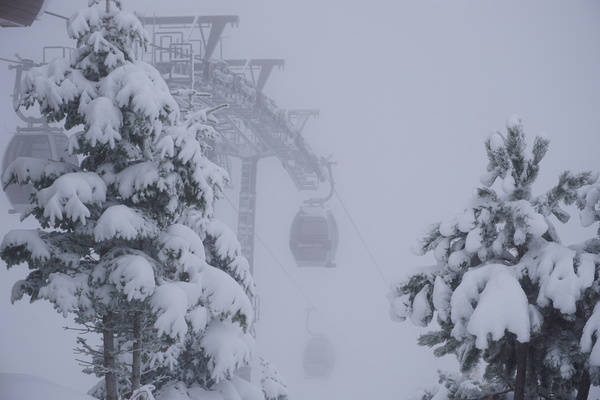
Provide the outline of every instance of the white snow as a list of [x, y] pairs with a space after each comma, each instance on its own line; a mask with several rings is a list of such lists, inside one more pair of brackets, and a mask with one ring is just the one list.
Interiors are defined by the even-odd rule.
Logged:
[[44, 210], [44, 216], [49, 219], [51, 225], [55, 224], [56, 220], [62, 220], [64, 215], [74, 221], [79, 220], [84, 226], [86, 222], [86, 218], [90, 216], [89, 210], [84, 204], [98, 204], [105, 201], [107, 188], [103, 180], [96, 174], [92, 172], [76, 172], [74, 173], [68, 173], [57, 178], [49, 187], [39, 190], [36, 195], [38, 206]]
[[163, 120], [172, 125], [178, 118], [178, 107], [169, 90], [157, 71], [150, 65], [141, 61], [130, 62], [115, 68], [102, 82], [99, 89], [99, 94], [115, 100], [114, 106], [118, 108], [131, 107], [136, 114], [141, 115], [151, 121], [155, 121], [150, 127], [152, 131], [152, 137], [158, 137], [162, 129], [162, 125], [159, 121]]
[[[67, 60], [60, 58], [55, 58], [49, 64], [38, 67], [31, 68], [27, 73], [22, 81], [21, 92], [23, 105], [29, 106], [39, 102], [42, 108], [48, 107], [54, 110], [58, 110], [64, 101], [70, 101], [76, 98], [82, 90], [78, 86], [69, 79], [73, 73]], [[30, 97], [27, 94], [35, 89], [35, 95]]]
[[512, 174], [508, 173], [504, 178], [502, 182], [502, 189], [507, 195], [511, 195], [515, 190], [516, 186], [515, 180]]
[[436, 276], [433, 289], [432, 300], [434, 307], [438, 312], [441, 319], [446, 320], [448, 316], [448, 311], [450, 307], [450, 302], [452, 295], [452, 291], [450, 287], [446, 284], [440, 276]]
[[216, 381], [220, 381], [233, 373], [235, 369], [245, 363], [250, 361], [252, 352], [254, 347], [252, 336], [248, 333], [243, 333], [237, 323], [233, 323], [227, 320], [223, 321], [218, 321], [214, 320], [207, 328], [201, 342], [202, 346], [205, 350], [206, 354], [210, 357], [213, 368], [211, 375]]
[[425, 285], [419, 292], [415, 297], [412, 304], [412, 309], [409, 317], [411, 321], [414, 325], [421, 326], [426, 326], [429, 318], [432, 314], [432, 310], [427, 297], [430, 285]]
[[389, 315], [391, 320], [396, 322], [400, 322], [404, 321], [409, 314], [410, 305], [409, 302], [409, 296], [407, 295], [397, 296], [395, 293], [391, 292], [388, 296], [390, 302]]
[[106, 97], [98, 97], [87, 103], [80, 102], [79, 112], [85, 116], [86, 130], [84, 136], [93, 148], [98, 144], [103, 145], [109, 144], [110, 148], [114, 148], [116, 142], [121, 140], [120, 130], [122, 126], [122, 115], [120, 109], [114, 104], [112, 100]]
[[270, 363], [264, 359], [261, 358], [261, 363], [262, 369], [261, 384], [266, 400], [288, 399], [289, 393], [286, 381]]
[[222, 258], [227, 258], [234, 259], [237, 255], [241, 254], [241, 247], [235, 233], [230, 228], [220, 221], [212, 219], [205, 227], [207, 236], [208, 235], [215, 238], [215, 249]]
[[123, 292], [127, 297], [128, 301], [134, 300], [143, 300], [154, 293], [155, 286], [154, 269], [146, 257], [142, 255], [132, 254], [128, 254], [115, 258], [112, 262], [115, 268], [109, 275], [109, 281], [113, 283], [117, 289]]
[[474, 210], [470, 208], [468, 208], [461, 213], [456, 216], [457, 227], [460, 232], [467, 233], [474, 229], [475, 225], [475, 221]]
[[488, 138], [491, 150], [493, 151], [497, 151], [505, 147], [505, 140], [501, 133], [498, 131], [494, 131], [489, 134]]
[[482, 244], [482, 232], [481, 228], [475, 228], [468, 233], [466, 237], [465, 246], [466, 251], [470, 253], [475, 253], [481, 248]]
[[217, 268], [211, 267], [206, 267], [202, 272], [203, 297], [207, 299], [212, 316], [218, 317], [225, 314], [240, 312], [248, 317], [248, 324], [252, 324], [253, 311], [252, 306], [248, 297], [243, 289], [231, 276]]
[[263, 393], [257, 386], [250, 383], [244, 379], [234, 375], [230, 379], [231, 384], [233, 385], [239, 394], [242, 400], [265, 400]]
[[583, 200], [583, 208], [580, 212], [580, 219], [583, 226], [588, 227], [600, 219], [600, 182], [596, 182], [596, 183], [582, 187], [578, 193], [578, 197]]
[[38, 158], [28, 157], [18, 157], [7, 167], [2, 178], [2, 182], [4, 187], [12, 182], [24, 184], [41, 180], [42, 178], [55, 179], [60, 176], [68, 173], [75, 172], [78, 168], [73, 164], [57, 161], [46, 160]]
[[204, 331], [210, 319], [208, 310], [202, 306], [198, 306], [187, 312], [186, 319], [192, 327], [195, 332], [199, 332]]
[[[446, 238], [442, 239], [437, 245], [434, 250], [434, 257], [438, 262], [442, 262], [446, 261], [448, 257], [448, 253], [450, 245], [450, 239], [446, 237]], [[422, 254], [417, 254], [420, 255], [424, 255]]]
[[506, 330], [515, 334], [520, 342], [529, 342], [531, 324], [529, 318], [528, 300], [519, 283], [506, 266], [495, 264], [491, 264], [470, 270], [463, 275], [462, 281], [453, 293], [451, 300], [451, 318], [455, 326], [452, 333], [457, 339], [464, 337], [468, 332], [476, 337], [476, 346], [481, 349], [487, 348], [489, 334], [493, 340], [498, 340], [504, 335]]
[[448, 258], [448, 266], [453, 270], [458, 270], [464, 265], [468, 263], [470, 259], [470, 254], [465, 250], [460, 250], [452, 253]]
[[173, 224], [167, 228], [166, 232], [163, 232], [158, 239], [159, 252], [158, 255], [160, 260], [166, 262], [174, 262], [180, 272], [189, 272], [193, 280], [195, 275], [205, 267], [205, 251], [204, 246], [201, 240], [195, 232], [187, 226], [180, 224]]
[[135, 211], [135, 210], [124, 205], [114, 205], [105, 210], [98, 220], [94, 230], [94, 237], [97, 242], [118, 238], [130, 240], [140, 237], [153, 237], [158, 235], [158, 229], [152, 221]]
[[544, 216], [535, 211], [535, 210], [530, 202], [525, 200], [519, 200], [507, 203], [508, 206], [517, 217], [525, 222], [524, 226], [519, 226], [523, 230], [523, 234], [530, 234], [536, 237], [541, 237], [549, 228]]
[[188, 295], [186, 291], [182, 286], [182, 282], [175, 282], [171, 283], [164, 283], [156, 288], [152, 297], [150, 303], [153, 308], [153, 312], [157, 314], [157, 319], [153, 326], [157, 329], [157, 335], [161, 336], [164, 334], [182, 341], [188, 329], [185, 317], [188, 309]]
[[12, 230], [5, 235], [0, 247], [0, 251], [4, 251], [6, 248], [11, 247], [24, 246], [26, 251], [30, 252], [33, 260], [44, 261], [50, 257], [49, 249], [44, 241], [40, 236], [41, 230], [27, 230], [15, 229], [17, 230]]
[[600, 304], [596, 304], [592, 315], [588, 320], [585, 325], [580, 343], [581, 349], [584, 353], [590, 353], [589, 361], [592, 366], [600, 366], [600, 341], [596, 340], [599, 336], [600, 332]]
[[540, 247], [538, 256], [531, 261], [526, 257], [522, 262], [528, 269], [528, 273], [534, 282], [539, 282], [540, 288], [536, 303], [542, 307], [548, 306], [552, 302], [553, 307], [565, 314], [573, 314], [576, 310], [576, 303], [581, 297], [583, 291], [592, 285], [596, 256], [589, 254], [582, 254], [578, 263], [575, 251], [556, 243], [548, 243]]
[[71, 276], [64, 273], [57, 272], [49, 274], [48, 283], [39, 290], [39, 296], [50, 301], [58, 312], [63, 314], [65, 318], [72, 312], [79, 308], [87, 308], [92, 306], [87, 294], [89, 290], [88, 283], [89, 276], [84, 273], [76, 273]]
[[439, 227], [439, 231], [442, 236], [448, 237], [452, 236], [456, 233], [457, 229], [457, 224], [455, 216], [454, 215], [442, 221]]
[[506, 121], [506, 126], [508, 130], [522, 130], [522, 122], [521, 118], [517, 115], [513, 115]]
[[156, 400], [225, 400], [220, 391], [215, 390], [211, 391], [204, 389], [198, 385], [193, 386], [188, 388], [184, 382], [169, 382], [160, 389], [155, 395]]
[[96, 400], [92, 397], [87, 395], [40, 378], [29, 375], [9, 373], [0, 373], [0, 400]]

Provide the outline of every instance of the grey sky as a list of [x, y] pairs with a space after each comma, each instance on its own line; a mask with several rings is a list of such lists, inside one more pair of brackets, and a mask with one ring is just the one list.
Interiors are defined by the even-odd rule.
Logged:
[[[538, 190], [546, 189], [563, 169], [582, 170], [599, 169], [600, 129], [600, 6], [599, 2], [529, 1], [478, 2], [472, 1], [280, 1], [271, 0], [157, 1], [125, 0], [125, 8], [151, 14], [239, 14], [240, 26], [225, 30], [224, 57], [285, 58], [286, 68], [273, 74], [264, 91], [283, 108], [320, 108], [321, 118], [309, 122], [304, 133], [317, 155], [334, 155], [337, 190], [362, 233], [387, 280], [397, 278], [403, 269], [432, 262], [412, 255], [408, 248], [428, 224], [443, 218], [468, 199], [486, 165], [483, 141], [492, 129], [504, 130], [504, 122], [513, 112], [521, 116], [530, 143], [537, 132], [546, 131], [552, 143], [543, 165]], [[298, 193], [277, 160], [267, 159], [259, 164], [257, 233], [323, 314], [312, 319], [314, 329], [325, 332], [335, 344], [339, 363], [330, 381], [305, 381], [301, 368], [302, 349], [308, 337], [303, 328], [307, 301], [260, 243], [256, 243], [255, 275], [261, 300], [261, 320], [257, 327], [257, 355], [269, 359], [287, 379], [294, 398], [405, 399], [420, 385], [435, 382], [436, 362], [428, 349], [417, 348], [415, 338], [419, 330], [408, 323], [396, 324], [387, 319], [386, 285], [356, 235], [339, 202], [331, 202], [341, 230], [338, 267], [332, 270], [296, 269], [287, 246], [288, 225], [301, 202], [314, 193]], [[75, 340], [60, 329], [66, 322], [46, 304], [8, 303], [11, 284], [26, 273], [24, 268], [8, 272], [0, 270], [0, 308], [4, 320], [0, 354], [0, 372], [29, 372], [84, 391], [96, 380], [80, 376], [71, 351]], [[68, 43], [63, 21], [47, 15], [29, 29], [0, 29], [0, 57], [13, 58], [14, 52], [39, 61], [42, 46]], [[0, 139], [3, 149], [19, 122], [10, 107], [14, 73], [5, 69], [0, 78], [0, 107], [5, 134]], [[88, 1], [54, 0], [48, 10], [66, 15]], [[572, 227], [563, 232], [566, 243], [594, 235], [595, 227], [581, 234], [574, 215]], [[1, 233], [19, 227], [17, 215], [2, 215]], [[0, 195], [0, 209], [8, 209], [8, 201]], [[224, 220], [235, 221], [224, 204]]]

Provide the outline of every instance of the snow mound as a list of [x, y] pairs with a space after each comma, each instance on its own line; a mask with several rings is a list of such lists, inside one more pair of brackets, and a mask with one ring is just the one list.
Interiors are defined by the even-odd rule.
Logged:
[[96, 400], [90, 396], [37, 377], [23, 374], [0, 373], [0, 400]]

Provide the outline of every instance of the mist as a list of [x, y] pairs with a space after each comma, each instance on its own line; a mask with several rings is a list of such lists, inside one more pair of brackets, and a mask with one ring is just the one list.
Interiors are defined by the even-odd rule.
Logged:
[[[158, 1], [124, 0], [124, 9], [150, 15], [240, 15], [239, 27], [226, 27], [222, 43], [222, 58], [284, 58], [286, 68], [274, 70], [263, 91], [283, 109], [319, 109], [320, 116], [309, 121], [302, 133], [314, 152], [335, 162], [333, 172], [337, 195], [328, 203], [338, 223], [340, 234], [335, 268], [298, 268], [291, 255], [288, 241], [291, 221], [304, 200], [327, 195], [329, 188], [326, 183], [316, 192], [298, 191], [277, 158], [261, 159], [258, 170], [254, 277], [260, 302], [253, 379], [260, 380], [260, 356], [270, 361], [287, 380], [292, 399], [328, 398], [351, 399], [407, 399], [422, 387], [437, 383], [437, 369], [457, 369], [454, 359], [436, 359], [430, 349], [417, 346], [416, 338], [425, 331], [407, 321], [399, 324], [389, 320], [387, 294], [391, 283], [413, 268], [433, 264], [433, 258], [413, 256], [409, 248], [431, 223], [441, 220], [470, 199], [487, 164], [483, 143], [490, 131], [505, 131], [505, 122], [513, 113], [521, 116], [529, 143], [542, 130], [550, 139], [550, 151], [542, 163], [537, 189], [555, 184], [561, 171], [599, 170], [600, 137], [600, 5], [596, 2], [529, 1], [482, 2], [406, 1], [285, 1], [263, 0]], [[4, 320], [0, 354], [0, 371], [33, 374], [84, 392], [99, 380], [81, 373], [73, 349], [77, 332], [61, 329], [75, 324], [53, 311], [47, 302], [9, 304], [12, 285], [27, 274], [25, 266], [0, 269], [0, 310]], [[14, 59], [15, 54], [41, 62], [43, 46], [74, 45], [67, 37], [64, 20], [46, 14], [30, 28], [0, 28], [1, 58]], [[313, 307], [309, 329], [325, 334], [335, 347], [336, 363], [330, 379], [306, 379], [302, 366], [303, 351], [310, 337], [306, 327], [307, 309]], [[0, 107], [4, 131], [0, 143], [4, 149], [16, 127], [23, 125], [12, 110], [13, 73], [3, 61], [0, 82]], [[572, 221], [558, 228], [564, 243], [575, 243], [595, 235], [594, 227], [582, 229], [574, 208]], [[4, 195], [0, 197], [1, 236], [13, 228], [35, 228], [33, 220], [20, 223]], [[67, 16], [88, 1], [54, 0], [47, 11]], [[222, 199], [216, 216], [235, 229], [238, 220], [233, 206]], [[239, 187], [239, 169], [231, 168], [232, 186], [224, 194], [235, 204]]]

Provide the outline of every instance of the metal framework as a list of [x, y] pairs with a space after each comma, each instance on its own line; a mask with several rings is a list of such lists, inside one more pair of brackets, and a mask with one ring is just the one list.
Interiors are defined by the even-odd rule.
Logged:
[[[222, 59], [222, 44], [221, 37], [227, 25], [236, 26], [239, 20], [237, 16], [224, 15], [212, 16], [150, 16], [138, 15], [150, 35], [152, 42], [146, 51], [140, 50], [139, 56], [156, 67], [172, 90], [192, 88], [199, 92], [210, 93], [212, 97], [201, 97], [200, 101], [208, 108], [228, 103], [228, 107], [218, 111], [216, 130], [221, 134], [214, 146], [215, 160], [225, 167], [229, 156], [240, 158], [242, 167], [239, 199], [238, 234], [243, 254], [253, 268], [257, 163], [262, 157], [277, 156], [298, 190], [314, 190], [328, 178], [326, 168], [319, 160], [301, 134], [308, 119], [319, 115], [318, 110], [284, 110], [279, 108], [274, 101], [263, 94], [263, 90], [273, 69], [284, 67], [284, 59]], [[221, 57], [214, 57], [218, 48]]]

